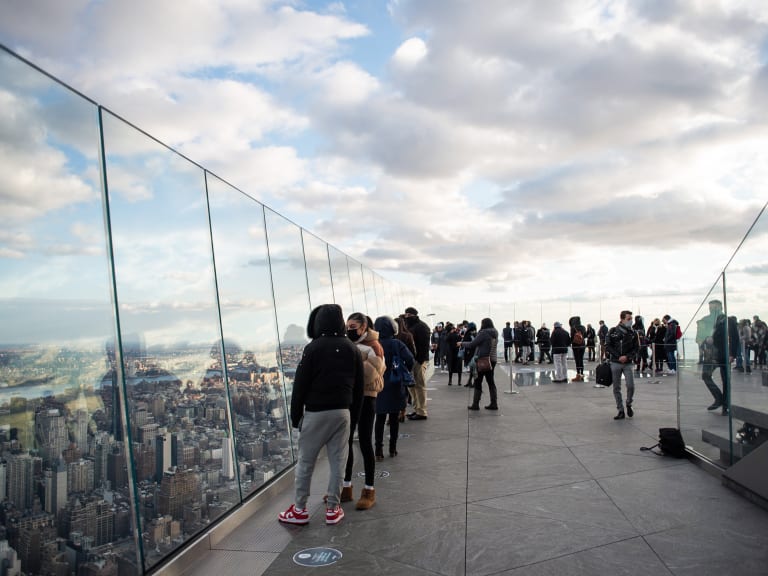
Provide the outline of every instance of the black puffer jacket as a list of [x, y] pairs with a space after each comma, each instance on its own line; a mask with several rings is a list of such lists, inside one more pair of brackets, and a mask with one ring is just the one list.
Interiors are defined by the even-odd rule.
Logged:
[[338, 409], [351, 409], [353, 416], [358, 413], [362, 404], [364, 384], [364, 373], [362, 357], [356, 345], [347, 338], [345, 323], [340, 306], [332, 303], [316, 307], [310, 314], [307, 326], [307, 335], [312, 341], [304, 348], [301, 360], [297, 366], [291, 402], [291, 420], [293, 427], [298, 427], [305, 411], [314, 412]]

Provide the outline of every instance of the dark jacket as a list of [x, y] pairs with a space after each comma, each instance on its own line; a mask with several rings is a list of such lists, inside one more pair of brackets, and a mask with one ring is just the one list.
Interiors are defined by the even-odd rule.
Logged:
[[550, 333], [549, 329], [545, 327], [541, 327], [537, 333], [536, 340], [541, 350], [549, 350], [551, 345], [550, 337]]
[[496, 362], [496, 356], [498, 336], [498, 331], [494, 328], [482, 328], [470, 342], [462, 343], [466, 354], [474, 350], [474, 357], [479, 357], [490, 356], [492, 362]]
[[337, 409], [350, 409], [353, 415], [358, 413], [362, 404], [364, 381], [363, 360], [357, 346], [346, 337], [346, 328], [340, 306], [333, 304], [319, 305], [310, 314], [307, 326], [307, 335], [312, 341], [305, 346], [301, 359], [296, 369], [291, 402], [291, 422], [293, 427], [298, 428], [305, 410], [311, 412], [318, 412]]
[[[570, 333], [571, 342], [573, 348], [586, 348], [586, 329], [581, 323], [580, 316], [574, 316], [569, 319]], [[577, 331], [581, 333], [583, 340], [582, 344], [578, 346], [573, 344], [574, 335]]]
[[621, 324], [610, 329], [607, 337], [605, 350], [608, 357], [611, 361], [618, 362], [620, 356], [627, 356], [627, 363], [633, 363], [639, 351], [639, 343], [637, 333], [631, 328], [627, 329]]
[[415, 359], [418, 363], [422, 364], [429, 361], [429, 357], [431, 336], [431, 331], [428, 325], [419, 319], [418, 316], [406, 317], [406, 324], [413, 337], [416, 350]]
[[458, 344], [462, 338], [455, 329], [446, 336], [447, 360], [447, 366], [450, 373], [461, 373], [462, 363], [458, 356], [458, 350], [459, 352]]
[[562, 327], [558, 326], [552, 330], [550, 339], [552, 347], [552, 354], [563, 354], [567, 352], [571, 342], [569, 334]]
[[[724, 365], [728, 363], [726, 356], [726, 338], [725, 334], [726, 330], [725, 314], [720, 314], [716, 320], [712, 338], [715, 349], [715, 359], [718, 364]], [[736, 358], [739, 347], [740, 341], [738, 331], [738, 322], [735, 316], [731, 316], [728, 320], [728, 355], [732, 358]]]
[[378, 317], [374, 324], [374, 329], [379, 333], [379, 341], [383, 348], [386, 365], [386, 370], [383, 376], [384, 386], [376, 398], [376, 414], [386, 414], [398, 412], [405, 407], [407, 395], [406, 386], [401, 382], [390, 382], [392, 359], [396, 353], [410, 372], [414, 365], [414, 358], [407, 346], [401, 341], [395, 337], [393, 322], [389, 317]]

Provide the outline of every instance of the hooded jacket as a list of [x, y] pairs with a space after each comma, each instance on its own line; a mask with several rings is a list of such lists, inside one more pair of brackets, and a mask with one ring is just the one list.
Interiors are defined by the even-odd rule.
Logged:
[[384, 351], [385, 367], [386, 369], [383, 376], [384, 388], [376, 397], [376, 414], [383, 414], [395, 413], [405, 408], [407, 393], [403, 382], [390, 382], [390, 372], [395, 352], [409, 371], [413, 369], [415, 360], [411, 352], [403, 342], [395, 337], [397, 325], [389, 316], [383, 316], [376, 319], [374, 326], [379, 335], [379, 341]]
[[462, 344], [465, 350], [475, 350], [474, 357], [479, 357], [490, 356], [492, 362], [496, 362], [497, 358], [496, 356], [498, 336], [498, 331], [494, 328], [482, 328], [477, 334], [471, 342]]
[[307, 335], [312, 341], [306, 345], [296, 370], [291, 401], [291, 420], [293, 427], [298, 428], [305, 411], [316, 412], [339, 409], [350, 409], [355, 416], [359, 411], [362, 403], [364, 380], [364, 373], [362, 356], [354, 343], [347, 338], [345, 322], [340, 306], [333, 303], [317, 306], [310, 314], [307, 326]]
[[379, 341], [379, 333], [370, 327], [356, 343], [363, 357], [364, 377], [364, 395], [375, 398], [379, 392], [383, 387], [383, 377], [386, 367], [383, 348]]

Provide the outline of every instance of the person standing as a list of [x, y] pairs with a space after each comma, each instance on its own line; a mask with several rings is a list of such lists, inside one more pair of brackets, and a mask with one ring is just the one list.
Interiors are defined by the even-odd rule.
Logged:
[[606, 358], [605, 347], [606, 339], [608, 332], [608, 328], [604, 321], [600, 319], [597, 335], [600, 348], [600, 362], [604, 361]]
[[474, 358], [490, 357], [490, 370], [482, 371], [478, 369], [477, 377], [474, 382], [474, 392], [472, 404], [467, 408], [470, 410], [479, 410], [479, 404], [482, 394], [482, 381], [484, 376], [488, 384], [490, 397], [490, 404], [484, 407], [488, 410], [498, 410], [497, 391], [494, 378], [494, 372], [497, 361], [497, 347], [498, 333], [489, 317], [481, 320], [481, 327], [476, 336], [470, 343], [462, 343], [462, 346], [465, 350], [465, 354], [474, 351]]
[[658, 319], [654, 319], [655, 330], [655, 334], [653, 343], [654, 349], [655, 375], [662, 375], [664, 364], [667, 358], [665, 343], [667, 326]]
[[553, 364], [553, 358], [551, 352], [550, 332], [545, 323], [543, 322], [536, 335], [536, 342], [539, 347], [539, 364], [542, 364], [545, 356], [548, 358], [548, 363]]
[[676, 355], [677, 349], [678, 330], [679, 326], [676, 320], [675, 320], [668, 314], [661, 319], [666, 327], [664, 342], [668, 367], [667, 375], [676, 375], [677, 361]]
[[523, 319], [522, 324], [521, 337], [522, 359], [522, 363], [527, 366], [529, 363], [533, 348], [534, 336], [533, 329], [531, 326], [529, 321]]
[[513, 330], [509, 321], [507, 321], [505, 327], [502, 331], [503, 340], [504, 346], [504, 357], [505, 363], [509, 363], [510, 359], [510, 350], [513, 346], [514, 340]]
[[[735, 320], [726, 322], [726, 314], [720, 314], [715, 322], [712, 336], [705, 339], [702, 345], [702, 379], [714, 398], [714, 402], [707, 409], [711, 411], [721, 408], [723, 416], [729, 413], [730, 390], [730, 364], [735, 358], [736, 350], [739, 344], [738, 327]], [[722, 385], [722, 390], [718, 389], [712, 377], [715, 367], [719, 368]]]
[[383, 349], [380, 343], [378, 334], [373, 328], [371, 318], [357, 311], [348, 317], [346, 325], [348, 339], [356, 344], [363, 357], [364, 377], [364, 396], [359, 415], [353, 413], [348, 443], [349, 447], [341, 498], [341, 502], [351, 501], [353, 497], [352, 476], [354, 464], [354, 433], [357, 429], [360, 449], [363, 459], [365, 474], [365, 484], [360, 497], [355, 507], [359, 510], [370, 509], [375, 503], [374, 479], [375, 475], [375, 461], [373, 441], [373, 432], [376, 415], [376, 397], [383, 388], [383, 375], [386, 369]]
[[389, 454], [391, 458], [397, 455], [397, 441], [399, 433], [399, 413], [405, 407], [407, 392], [405, 383], [400, 378], [392, 377], [393, 367], [393, 358], [399, 357], [401, 363], [409, 371], [413, 370], [414, 358], [406, 345], [395, 337], [398, 332], [398, 327], [395, 321], [389, 316], [382, 316], [377, 318], [374, 324], [374, 329], [379, 333], [379, 341], [384, 351], [386, 370], [383, 376], [384, 388], [376, 397], [375, 444], [376, 457], [377, 461], [383, 460], [383, 444], [385, 424], [389, 421]]
[[409, 420], [424, 420], [428, 419], [427, 408], [426, 385], [426, 373], [429, 360], [430, 342], [431, 331], [426, 323], [419, 319], [418, 312], [414, 307], [409, 307], [405, 309], [405, 322], [414, 339], [416, 349], [414, 369], [414, 386], [409, 389], [413, 406], [413, 412], [408, 415]]
[[[606, 340], [606, 352], [610, 363], [612, 376], [614, 396], [618, 412], [613, 420], [620, 420], [628, 416], [633, 418], [634, 412], [632, 407], [634, 391], [633, 365], [638, 354], [639, 346], [638, 336], [633, 327], [632, 319], [633, 315], [631, 311], [624, 310], [620, 314], [620, 323], [609, 330]], [[621, 377], [623, 373], [627, 390], [626, 413], [621, 390]]]
[[448, 386], [452, 386], [452, 379], [454, 373], [458, 374], [458, 379], [457, 386], [461, 386], [462, 376], [462, 370], [463, 366], [462, 361], [458, 354], [459, 350], [459, 344], [461, 337], [457, 329], [452, 323], [448, 322], [445, 329], [447, 333], [445, 340], [446, 344], [446, 354], [448, 370]]
[[313, 472], [320, 450], [325, 446], [330, 468], [330, 473], [326, 494], [326, 524], [338, 524], [345, 515], [340, 503], [344, 466], [347, 456], [352, 413], [358, 413], [363, 399], [364, 373], [362, 356], [356, 346], [346, 337], [345, 324], [341, 307], [336, 304], [324, 304], [313, 309], [308, 319], [307, 336], [311, 341], [305, 346], [295, 374], [291, 402], [290, 417], [293, 428], [299, 430], [297, 461], [295, 471], [295, 502], [285, 511], [279, 514], [279, 522], [305, 526], [309, 521], [307, 506]]
[[596, 358], [596, 333], [592, 325], [588, 323], [586, 327], [586, 350], [587, 348], [588, 361], [594, 362]]
[[568, 348], [571, 344], [571, 340], [568, 332], [564, 330], [560, 322], [555, 322], [553, 331], [550, 338], [554, 360], [554, 374], [555, 378], [551, 381], [555, 383], [564, 383], [568, 381], [567, 376], [567, 356]]
[[586, 346], [586, 329], [581, 323], [580, 316], [574, 316], [569, 319], [571, 345], [575, 362], [577, 374], [573, 381], [576, 382], [584, 382], [584, 358]]

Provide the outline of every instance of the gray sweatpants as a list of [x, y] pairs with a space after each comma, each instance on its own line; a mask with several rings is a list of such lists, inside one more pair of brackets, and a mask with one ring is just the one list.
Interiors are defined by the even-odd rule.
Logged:
[[351, 422], [349, 408], [317, 412], [309, 412], [305, 411], [298, 443], [298, 457], [295, 473], [295, 506], [299, 509], [305, 509], [310, 492], [311, 481], [317, 458], [322, 447], [326, 446], [330, 469], [330, 475], [327, 490], [327, 506], [334, 506], [340, 503], [340, 496], [347, 457]]
[[621, 382], [621, 376], [623, 373], [626, 382], [627, 394], [626, 404], [631, 405], [633, 401], [634, 391], [634, 378], [633, 373], [634, 363], [630, 362], [623, 364], [612, 361], [610, 363], [612, 376], [614, 397], [616, 402], [617, 409], [624, 412], [624, 405], [622, 401]]

